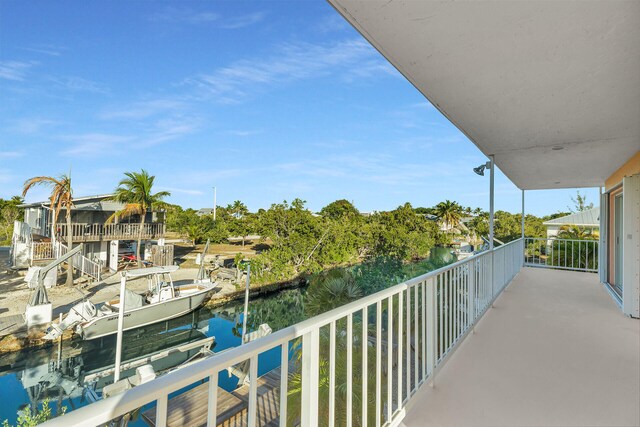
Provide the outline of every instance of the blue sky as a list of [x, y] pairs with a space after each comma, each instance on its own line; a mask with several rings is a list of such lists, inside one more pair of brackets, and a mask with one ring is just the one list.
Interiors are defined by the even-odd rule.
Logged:
[[[218, 187], [218, 205], [225, 205], [239, 198], [253, 210], [298, 196], [315, 211], [335, 199], [347, 198], [363, 211], [392, 209], [408, 200], [415, 206], [429, 206], [448, 198], [466, 205], [488, 208], [488, 177], [476, 177], [470, 169], [485, 161], [484, 156], [324, 1], [177, 1], [98, 2], [0, 1], [0, 198], [18, 194], [25, 179], [38, 175], [56, 175], [71, 170], [76, 196], [110, 193], [125, 171], [144, 168], [156, 175], [156, 188], [173, 192], [169, 202], [196, 208], [212, 205], [212, 186]], [[527, 212], [541, 215], [565, 210], [576, 190], [529, 191]], [[496, 209], [520, 211], [520, 191], [499, 172], [496, 179]], [[44, 199], [46, 190], [36, 190], [27, 200]], [[588, 200], [597, 203], [597, 189], [587, 189]]]

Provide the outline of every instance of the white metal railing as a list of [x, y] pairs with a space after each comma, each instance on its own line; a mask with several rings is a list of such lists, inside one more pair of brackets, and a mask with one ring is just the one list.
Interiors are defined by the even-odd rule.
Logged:
[[[165, 426], [172, 397], [187, 387], [208, 381], [206, 407], [188, 406], [181, 410], [206, 416], [208, 427], [225, 420], [217, 419], [218, 374], [239, 363], [249, 361], [249, 402], [244, 415], [249, 426], [256, 425], [259, 402], [257, 395], [258, 356], [267, 351], [277, 349], [281, 356], [281, 371], [279, 408], [268, 408], [278, 412], [280, 426], [287, 425], [287, 414], [303, 426], [318, 426], [318, 419], [329, 420], [329, 425], [398, 425], [402, 419], [408, 404], [421, 386], [434, 378], [439, 369], [523, 265], [523, 239], [512, 242], [394, 286], [256, 340], [167, 374], [147, 383], [47, 422], [48, 426], [94, 426], [103, 424], [143, 407], [155, 407], [156, 426]], [[289, 370], [291, 352], [295, 362]], [[336, 381], [345, 381], [340, 388]]]
[[30, 257], [31, 261], [50, 260], [56, 258], [53, 242], [32, 242], [30, 246]]
[[[76, 254], [72, 259], [73, 266], [83, 274], [93, 277], [96, 280], [101, 281], [102, 264], [99, 262], [92, 260], [81, 254]], [[67, 246], [59, 242], [54, 242], [53, 247], [54, 258], [58, 258], [66, 254], [68, 250]]]
[[598, 254], [599, 244], [598, 240], [565, 239], [559, 238], [525, 238], [525, 265], [532, 266], [591, 272], [598, 272]]
[[[71, 229], [74, 241], [85, 241], [105, 239], [126, 239], [131, 240], [139, 238], [140, 224], [134, 223], [119, 223], [113, 224], [91, 223], [71, 223]], [[165, 232], [165, 227], [164, 223], [145, 223], [142, 229], [142, 238], [154, 238], [161, 237]], [[68, 227], [64, 222], [57, 225], [57, 233], [62, 239], [66, 239]]]

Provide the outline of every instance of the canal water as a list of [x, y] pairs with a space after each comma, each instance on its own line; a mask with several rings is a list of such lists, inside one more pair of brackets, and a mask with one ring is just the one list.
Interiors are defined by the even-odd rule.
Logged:
[[[0, 356], [0, 423], [4, 420], [15, 426], [19, 414], [42, 408], [43, 402], [47, 401], [54, 414], [62, 410], [68, 412], [91, 403], [93, 399], [102, 397], [102, 387], [114, 381], [109, 369], [114, 367], [115, 353], [115, 336], [85, 342], [75, 339], [63, 342], [61, 350], [56, 343], [48, 348], [35, 350], [29, 349]], [[125, 332], [123, 342], [123, 361], [131, 361], [169, 348], [215, 337], [211, 350], [216, 353], [241, 345], [243, 302], [237, 301], [215, 309], [203, 308], [180, 318]], [[386, 259], [380, 259], [346, 269], [356, 280], [366, 295], [456, 261], [447, 248], [435, 248], [428, 259], [405, 265]], [[312, 285], [308, 288], [284, 290], [250, 301], [247, 330], [254, 331], [265, 322], [274, 332], [320, 313], [305, 309], [305, 302], [315, 290]], [[177, 352], [151, 363], [158, 373], [184, 363], [198, 350], [194, 349], [188, 352]], [[277, 348], [259, 355], [259, 376], [281, 365], [280, 352]], [[230, 392], [238, 386], [238, 378], [226, 372], [219, 373], [219, 385]], [[123, 372], [123, 377], [135, 375], [135, 369]], [[139, 417], [132, 425], [146, 425]]]

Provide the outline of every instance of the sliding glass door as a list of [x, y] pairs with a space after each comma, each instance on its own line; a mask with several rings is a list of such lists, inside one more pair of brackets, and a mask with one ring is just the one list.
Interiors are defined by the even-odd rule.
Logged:
[[619, 194], [614, 197], [613, 234], [613, 255], [614, 283], [612, 283], [614, 290], [622, 297], [623, 283], [623, 272], [622, 261], [623, 257], [622, 248], [623, 224], [623, 194]]

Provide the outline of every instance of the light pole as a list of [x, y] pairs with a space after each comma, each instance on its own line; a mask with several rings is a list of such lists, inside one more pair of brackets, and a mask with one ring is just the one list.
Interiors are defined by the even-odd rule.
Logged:
[[489, 169], [490, 173], [490, 198], [489, 221], [489, 248], [491, 251], [494, 247], [494, 155], [489, 155], [490, 160], [489, 161], [473, 169], [475, 173], [483, 177], [485, 169]]
[[521, 217], [522, 215], [521, 222], [521, 236], [524, 240], [525, 236], [525, 191], [521, 189], [522, 193], [522, 208]]
[[217, 199], [216, 201], [217, 195], [217, 190], [216, 186], [213, 187], [214, 193], [213, 211], [213, 219], [215, 222], [216, 218], [216, 211]]
[[491, 280], [490, 278], [491, 288], [491, 307], [493, 308], [494, 304], [493, 301], [495, 289], [494, 283], [495, 273], [494, 275], [495, 266], [494, 251], [493, 253], [494, 245], [494, 155], [489, 155], [490, 161], [473, 169], [476, 174], [483, 176], [485, 168], [490, 170], [490, 201], [489, 224], [489, 248], [491, 264], [490, 272]]

